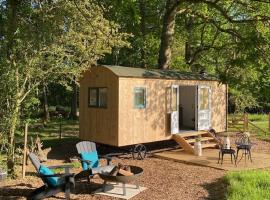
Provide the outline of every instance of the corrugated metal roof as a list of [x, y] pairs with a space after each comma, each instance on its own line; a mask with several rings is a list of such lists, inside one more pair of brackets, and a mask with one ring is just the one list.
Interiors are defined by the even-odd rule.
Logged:
[[127, 77], [148, 78], [168, 79], [181, 80], [207, 80], [216, 81], [219, 79], [218, 78], [212, 75], [207, 74], [205, 75], [198, 74], [196, 73], [184, 72], [173, 70], [169, 70], [151, 69], [137, 68], [129, 67], [117, 66], [103, 65], [101, 66], [105, 67], [110, 70], [116, 75], [120, 77]]

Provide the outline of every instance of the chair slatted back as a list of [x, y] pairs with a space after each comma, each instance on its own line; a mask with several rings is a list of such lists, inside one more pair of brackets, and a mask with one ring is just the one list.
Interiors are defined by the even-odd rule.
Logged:
[[237, 145], [238, 144], [244, 144], [248, 145], [251, 144], [250, 138], [249, 135], [248, 135], [245, 133], [238, 133], [236, 136], [235, 144]]
[[41, 164], [39, 158], [33, 153], [29, 153], [29, 157], [32, 163], [37, 171], [38, 173], [39, 171], [39, 169]]
[[92, 152], [96, 151], [96, 144], [93, 142], [87, 141], [83, 141], [76, 144], [76, 146], [77, 150], [79, 154], [85, 152]]

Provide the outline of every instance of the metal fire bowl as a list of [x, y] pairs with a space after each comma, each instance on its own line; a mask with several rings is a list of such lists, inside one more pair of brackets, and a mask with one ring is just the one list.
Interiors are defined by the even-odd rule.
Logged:
[[128, 176], [120, 175], [114, 176], [106, 174], [99, 174], [100, 178], [104, 180], [105, 181], [111, 182], [115, 182], [126, 183], [131, 182], [135, 180], [140, 176], [142, 175], [143, 171], [143, 169], [139, 167], [135, 166], [130, 166], [131, 172], [135, 175]]

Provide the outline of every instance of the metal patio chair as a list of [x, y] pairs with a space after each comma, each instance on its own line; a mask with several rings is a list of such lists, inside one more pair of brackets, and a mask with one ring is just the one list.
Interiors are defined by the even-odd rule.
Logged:
[[[39, 188], [38, 188], [32, 192], [31, 193], [27, 198], [29, 200], [38, 200], [50, 197], [60, 192], [65, 192], [65, 195], [66, 199], [70, 199], [70, 190], [72, 186], [75, 187], [74, 178], [74, 174], [70, 173], [69, 174], [69, 169], [73, 166], [69, 165], [65, 165], [53, 166], [47, 167], [41, 164], [39, 159], [38, 158], [34, 153], [29, 153], [29, 157], [32, 163], [37, 171], [39, 176], [45, 184]], [[56, 174], [50, 169], [59, 169], [57, 168], [61, 168], [65, 169], [65, 173], [60, 174]]]
[[236, 152], [232, 147], [228, 148], [224, 145], [223, 140], [219, 137], [214, 129], [212, 129], [208, 131], [213, 134], [217, 140], [218, 142], [219, 150], [218, 165], [220, 162], [221, 166], [223, 163], [223, 159], [225, 154], [227, 154], [231, 156], [231, 161], [232, 165], [234, 163], [236, 167]]
[[236, 160], [238, 157], [240, 149], [241, 150], [243, 151], [242, 155], [239, 161], [238, 161], [239, 163], [242, 159], [244, 155], [245, 157], [245, 161], [246, 163], [246, 158], [248, 158], [252, 163], [251, 150], [252, 144], [249, 137], [246, 133], [238, 133], [236, 136], [235, 144], [236, 144], [237, 151], [236, 156]]

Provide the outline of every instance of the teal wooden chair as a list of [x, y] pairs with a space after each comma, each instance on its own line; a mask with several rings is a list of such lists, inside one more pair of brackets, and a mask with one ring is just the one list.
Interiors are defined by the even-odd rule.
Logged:
[[[69, 174], [69, 169], [73, 166], [69, 165], [63, 165], [53, 166], [47, 167], [41, 164], [40, 160], [38, 158], [34, 153], [29, 153], [29, 157], [32, 163], [37, 171], [39, 176], [45, 184], [39, 188], [38, 188], [32, 192], [31, 193], [27, 198], [29, 200], [38, 200], [50, 197], [60, 192], [65, 192], [65, 195], [66, 199], [70, 199], [70, 191], [71, 187], [75, 187], [74, 176], [74, 174], [70, 173]], [[56, 169], [61, 168], [65, 169], [65, 173], [59, 174], [55, 174], [52, 170], [52, 169]]]
[[[76, 144], [77, 151], [80, 156], [79, 159], [81, 162], [83, 171], [75, 176], [75, 179], [85, 178], [86, 177], [90, 182], [90, 178], [91, 178], [96, 174], [104, 173], [108, 173], [112, 171], [112, 170], [115, 166], [111, 164], [112, 158], [108, 156], [98, 156], [96, 145], [94, 142], [87, 141], [83, 141]], [[105, 158], [107, 162], [107, 165], [103, 166], [100, 165], [99, 160], [101, 158]]]

